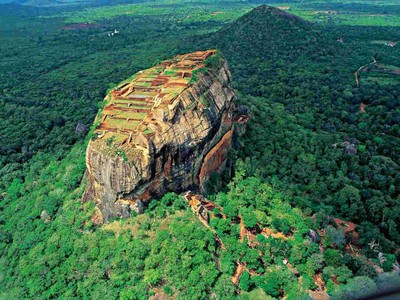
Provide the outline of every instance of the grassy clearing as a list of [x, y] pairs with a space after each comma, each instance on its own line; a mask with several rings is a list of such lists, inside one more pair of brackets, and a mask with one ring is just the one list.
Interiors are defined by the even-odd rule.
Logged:
[[327, 24], [362, 26], [392, 26], [390, 27], [400, 26], [400, 16], [392, 11], [395, 9], [399, 10], [399, 3], [395, 1], [331, 1], [328, 3], [321, 3], [317, 1], [309, 1], [303, 4], [299, 3], [282, 2], [273, 5], [293, 14], [297, 15], [312, 22]]
[[314, 23], [321, 23], [326, 24], [328, 23], [338, 25], [365, 26], [388, 26], [395, 27], [400, 26], [400, 16], [394, 15], [365, 14], [357, 13], [348, 13], [337, 11], [312, 11], [302, 10], [296, 7], [292, 9], [286, 10], [290, 13], [294, 14]]
[[368, 74], [361, 77], [361, 83], [371, 83], [375, 84], [377, 83], [383, 85], [398, 85], [400, 82], [400, 78], [396, 78], [388, 74], [384, 74], [379, 72], [368, 72]]
[[[371, 44], [385, 45], [389, 43], [391, 43], [394, 41], [384, 40], [375, 40], [371, 41]], [[396, 44], [398, 43], [396, 42], [395, 42]]]
[[55, 16], [65, 18], [65, 23], [95, 23], [102, 20], [113, 18], [119, 16], [149, 16], [166, 17], [179, 23], [206, 22], [210, 21], [221, 22], [227, 22], [236, 19], [250, 10], [255, 5], [233, 1], [228, 4], [221, 4], [210, 1], [198, 2], [194, 3], [185, 1], [163, 1], [156, 4], [153, 3], [129, 4], [110, 6], [94, 7], [87, 8], [79, 11], [65, 12]]
[[400, 70], [400, 67], [399, 66], [389, 65], [381, 65], [382, 67], [387, 69], [390, 70]]
[[[186, 1], [160, 1], [156, 3], [152, 2], [95, 7], [89, 7], [84, 9], [64, 12], [51, 17], [63, 17], [65, 23], [94, 23], [120, 16], [140, 17], [147, 16], [154, 16], [176, 22], [178, 24], [185, 24], [207, 22], [215, 22], [215, 24], [221, 24], [235, 20], [259, 4], [242, 1], [216, 2], [208, 0], [194, 2]], [[322, 4], [317, 1], [310, 1], [306, 3], [294, 3], [289, 1], [273, 4], [269, 4], [277, 7], [316, 23], [324, 23], [359, 26], [400, 26], [400, 16], [391, 10], [400, 10], [399, 3], [395, 1], [356, 1], [333, 1]]]
[[396, 15], [386, 15], [364, 14], [339, 14], [335, 21], [338, 24], [357, 26], [391, 26], [396, 27], [400, 26], [400, 16]]

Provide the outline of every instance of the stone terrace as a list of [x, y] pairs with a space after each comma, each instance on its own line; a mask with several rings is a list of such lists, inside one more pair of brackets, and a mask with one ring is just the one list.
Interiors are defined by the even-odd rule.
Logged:
[[113, 144], [118, 145], [124, 145], [132, 142], [132, 137], [139, 132], [145, 135], [151, 135], [152, 131], [146, 125], [155, 121], [153, 110], [161, 105], [168, 105], [188, 86], [193, 75], [193, 71], [204, 67], [203, 61], [215, 54], [216, 50], [209, 50], [207, 51], [200, 51], [183, 55], [179, 55], [170, 60], [163, 61], [162, 63], [149, 69], [137, 73], [130, 81], [122, 83], [109, 94], [106, 103], [101, 119], [100, 125], [95, 130], [99, 139], [111, 139]]

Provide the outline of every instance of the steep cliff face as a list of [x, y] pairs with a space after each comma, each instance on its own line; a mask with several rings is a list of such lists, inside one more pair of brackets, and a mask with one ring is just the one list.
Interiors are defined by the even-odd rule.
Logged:
[[87, 149], [86, 158], [88, 181], [83, 200], [87, 201], [92, 200], [96, 202], [96, 223], [101, 223], [112, 217], [129, 217], [132, 210], [140, 212], [144, 204], [152, 198], [161, 196], [168, 191], [180, 192], [189, 189], [202, 189], [210, 173], [220, 171], [224, 164], [231, 141], [232, 133], [232, 116], [234, 93], [230, 85], [230, 73], [225, 59], [214, 50], [177, 56], [150, 69], [140, 72], [121, 84], [107, 95], [103, 112], [96, 120], [98, 125]]

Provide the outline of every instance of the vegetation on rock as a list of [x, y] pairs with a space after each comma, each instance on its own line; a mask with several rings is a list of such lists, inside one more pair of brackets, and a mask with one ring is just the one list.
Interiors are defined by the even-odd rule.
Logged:
[[[0, 5], [1, 44], [0, 73], [0, 136], [0, 299], [145, 299], [161, 297], [175, 299], [269, 299], [278, 298], [299, 299], [326, 292], [334, 299], [350, 299], [399, 285], [399, 274], [392, 271], [398, 264], [400, 235], [399, 180], [399, 101], [400, 37], [396, 27], [347, 26], [348, 22], [385, 25], [398, 19], [398, 6], [394, 0], [381, 5], [367, 1], [331, 1], [323, 6], [317, 1], [290, 1], [287, 12], [262, 6], [227, 25], [260, 1], [205, 1], [195, 2], [196, 10], [189, 11], [190, 1], [136, 4], [139, 13], [126, 14], [126, 6], [84, 7], [74, 2], [76, 6], [36, 8], [18, 5]], [[240, 147], [229, 154], [234, 173], [210, 176], [207, 199], [216, 206], [210, 211], [208, 227], [195, 216], [184, 197], [168, 193], [160, 200], [151, 202], [143, 214], [122, 220], [115, 220], [99, 228], [92, 223], [94, 204], [80, 202], [84, 187], [85, 151], [89, 138], [85, 135], [97, 112], [108, 85], [175, 54], [217, 47], [227, 58], [240, 104], [250, 107], [251, 115], [245, 134], [233, 141]], [[353, 72], [376, 59], [377, 64], [361, 69], [358, 86]], [[315, 15], [317, 8], [339, 11], [335, 15], [320, 11]], [[317, 23], [310, 23], [286, 13], [295, 13]], [[86, 23], [72, 26], [66, 20]], [[376, 11], [376, 19], [365, 17]]]

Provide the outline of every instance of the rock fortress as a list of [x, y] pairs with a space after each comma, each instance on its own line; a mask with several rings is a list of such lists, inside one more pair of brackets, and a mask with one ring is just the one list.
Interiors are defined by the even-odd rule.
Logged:
[[88, 183], [82, 201], [95, 201], [96, 205], [93, 221], [99, 224], [116, 217], [129, 217], [132, 211], [140, 213], [148, 201], [161, 196], [168, 191], [183, 192], [187, 190], [204, 191], [205, 184], [211, 173], [221, 171], [224, 167], [234, 131], [233, 120], [237, 120], [239, 116], [233, 116], [235, 94], [230, 84], [231, 77], [226, 61], [217, 50], [207, 50], [176, 56], [151, 68], [137, 73], [109, 92], [104, 101], [104, 109], [98, 115], [95, 121], [95, 128], [88, 145], [86, 154], [87, 176]]

